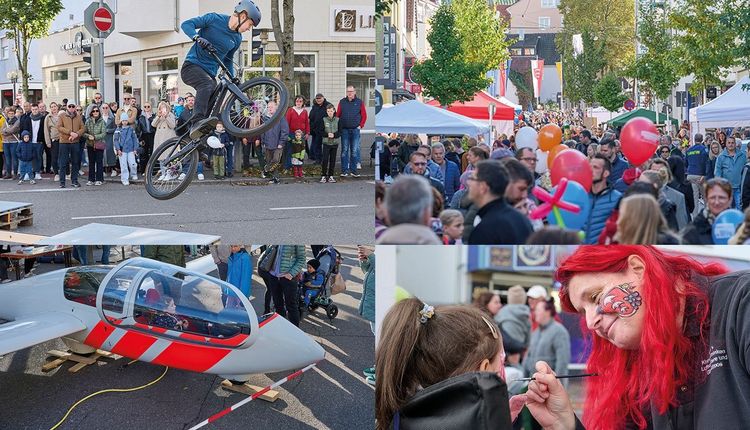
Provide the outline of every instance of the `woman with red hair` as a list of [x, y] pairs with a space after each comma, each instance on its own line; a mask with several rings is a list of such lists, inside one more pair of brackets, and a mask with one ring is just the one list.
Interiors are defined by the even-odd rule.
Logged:
[[[561, 264], [555, 276], [562, 284], [560, 297], [564, 311], [580, 313], [587, 329], [595, 334], [587, 371], [599, 375], [588, 379], [583, 421], [588, 429], [746, 429], [750, 420], [750, 272], [729, 273], [721, 264], [702, 264], [688, 257], [668, 254], [649, 246], [582, 246]], [[582, 428], [574, 414], [569, 398], [549, 367], [540, 362], [536, 366], [536, 381], [530, 382], [527, 406], [544, 427], [565, 429]]]

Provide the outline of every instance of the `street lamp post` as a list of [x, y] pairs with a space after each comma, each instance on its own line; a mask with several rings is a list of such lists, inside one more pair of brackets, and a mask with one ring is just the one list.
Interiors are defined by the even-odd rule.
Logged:
[[266, 29], [261, 29], [260, 38], [261, 43], [262, 47], [262, 75], [265, 76], [266, 74], [266, 46], [268, 43], [268, 30]]
[[18, 79], [18, 71], [14, 70], [7, 73], [7, 78], [12, 82], [13, 86], [13, 95], [11, 100], [11, 104], [15, 103], [16, 95], [16, 86]]

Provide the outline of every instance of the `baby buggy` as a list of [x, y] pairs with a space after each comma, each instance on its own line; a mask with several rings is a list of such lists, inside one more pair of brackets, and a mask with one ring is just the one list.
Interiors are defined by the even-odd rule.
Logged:
[[322, 275], [323, 280], [320, 287], [310, 287], [305, 285], [304, 277], [300, 282], [298, 290], [300, 295], [299, 300], [300, 316], [306, 308], [309, 314], [313, 312], [319, 307], [325, 309], [327, 316], [331, 322], [338, 314], [338, 308], [333, 302], [331, 298], [331, 287], [339, 270], [341, 262], [341, 254], [332, 246], [328, 246], [322, 249], [316, 257], [320, 264], [320, 266], [315, 273]]

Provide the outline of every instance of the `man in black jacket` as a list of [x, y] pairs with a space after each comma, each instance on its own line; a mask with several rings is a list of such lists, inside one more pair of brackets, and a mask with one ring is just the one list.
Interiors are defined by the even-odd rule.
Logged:
[[509, 175], [506, 169], [499, 160], [485, 160], [477, 163], [476, 169], [467, 179], [469, 198], [480, 208], [477, 214], [480, 220], [469, 237], [469, 244], [523, 244], [533, 230], [530, 221], [507, 203], [504, 197], [505, 191], [509, 182]]
[[310, 158], [313, 159], [316, 164], [320, 164], [322, 160], [322, 140], [324, 132], [323, 118], [326, 116], [326, 108], [329, 103], [321, 92], [316, 95], [309, 113], [310, 131], [312, 137], [312, 141], [310, 149]]

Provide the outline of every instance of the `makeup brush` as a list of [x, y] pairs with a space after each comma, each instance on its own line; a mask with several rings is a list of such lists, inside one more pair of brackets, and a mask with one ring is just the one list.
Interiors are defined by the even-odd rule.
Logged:
[[[600, 376], [596, 373], [591, 373], [591, 374], [569, 375], [564, 375], [556, 376], [557, 379], [563, 379], [578, 378], [594, 376]], [[517, 379], [513, 382], [520, 381], [532, 381], [536, 379], [532, 377], [528, 377], [530, 378], [525, 378]]]

